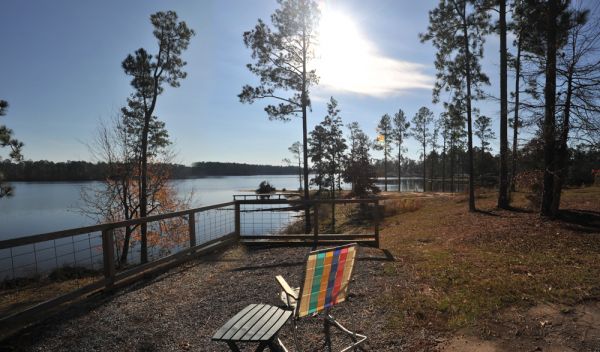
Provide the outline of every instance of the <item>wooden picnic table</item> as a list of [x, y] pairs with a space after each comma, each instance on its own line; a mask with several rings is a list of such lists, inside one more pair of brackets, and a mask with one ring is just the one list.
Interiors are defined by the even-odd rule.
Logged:
[[292, 315], [293, 311], [280, 308], [265, 304], [250, 304], [238, 313], [228, 321], [213, 335], [212, 340], [226, 342], [232, 351], [241, 351], [236, 343], [258, 343], [257, 351], [262, 351], [267, 347], [273, 351], [286, 350], [277, 338], [277, 335], [279, 331]]

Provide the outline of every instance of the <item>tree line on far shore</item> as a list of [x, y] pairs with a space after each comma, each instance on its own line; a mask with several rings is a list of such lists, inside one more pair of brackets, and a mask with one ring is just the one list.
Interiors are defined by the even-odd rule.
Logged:
[[[111, 165], [106, 162], [100, 162], [94, 163], [86, 161], [76, 161], [56, 162], [44, 160], [34, 161], [29, 160], [20, 162], [16, 162], [6, 159], [0, 163], [0, 171], [6, 181], [37, 181], [41, 182], [50, 181], [91, 181], [102, 180], [116, 176], [111, 174]], [[254, 164], [220, 162], [197, 162], [189, 166], [178, 164], [162, 165], [169, 170], [171, 179], [182, 179], [218, 176], [240, 176], [263, 175], [294, 175], [298, 173], [298, 168], [294, 166], [285, 166]]]

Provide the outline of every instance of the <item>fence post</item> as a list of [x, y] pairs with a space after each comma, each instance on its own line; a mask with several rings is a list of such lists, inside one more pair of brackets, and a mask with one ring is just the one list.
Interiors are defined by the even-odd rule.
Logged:
[[377, 248], [380, 248], [380, 244], [379, 225], [380, 219], [379, 212], [380, 214], [379, 207], [379, 200], [376, 200], [375, 203], [374, 217], [375, 227], [374, 231], [375, 233], [375, 243]]
[[106, 289], [110, 289], [114, 285], [115, 277], [115, 273], [114, 246], [114, 240], [113, 236], [114, 232], [114, 229], [106, 229], [102, 231], [103, 262], [104, 270], [104, 276], [106, 281], [105, 285]]
[[235, 232], [237, 237], [239, 238], [241, 235], [241, 229], [240, 210], [240, 205], [239, 201], [236, 201], [235, 204]]
[[313, 205], [314, 213], [314, 225], [313, 223], [314, 229], [314, 238], [313, 249], [314, 251], [317, 247], [318, 243], [319, 229], [319, 205], [320, 204], [316, 203]]
[[194, 212], [190, 212], [188, 216], [189, 237], [189, 240], [190, 248], [192, 248], [196, 246], [196, 233], [195, 218], [195, 214]]

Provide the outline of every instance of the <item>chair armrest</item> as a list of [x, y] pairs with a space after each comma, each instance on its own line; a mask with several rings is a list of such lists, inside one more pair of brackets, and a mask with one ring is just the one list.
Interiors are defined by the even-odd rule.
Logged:
[[277, 275], [276, 278], [279, 284], [283, 290], [287, 295], [292, 297], [297, 300], [298, 300], [298, 295], [289, 285], [281, 275]]

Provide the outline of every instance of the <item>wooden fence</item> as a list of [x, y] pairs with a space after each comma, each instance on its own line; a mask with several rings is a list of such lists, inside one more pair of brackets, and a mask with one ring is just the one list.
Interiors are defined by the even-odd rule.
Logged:
[[[132, 220], [83, 227], [0, 241], [0, 259], [10, 263], [13, 282], [19, 279], [17, 271], [19, 256], [29, 258], [32, 263], [28, 264], [32, 269], [35, 276], [39, 277], [44, 268], [39, 264], [44, 256], [43, 251], [50, 252], [50, 259], [45, 259], [56, 263], [56, 270], [62, 265], [58, 257], [71, 255], [77, 267], [79, 252], [89, 252], [89, 262], [94, 270], [95, 258], [102, 260], [96, 264], [101, 269], [101, 274], [69, 291], [32, 305], [19, 302], [15, 306], [22, 307], [18, 311], [7, 309], [5, 314], [0, 313], [0, 337], [9, 329], [25, 324], [36, 319], [55, 308], [65, 303], [100, 290], [108, 291], [135, 281], [148, 274], [170, 268], [190, 259], [228, 246], [239, 241], [251, 244], [261, 244], [312, 245], [345, 242], [357, 242], [368, 245], [379, 246], [379, 212], [378, 199], [300, 200], [272, 199], [259, 199], [241, 200]], [[119, 247], [115, 242], [115, 231], [128, 227], [154, 223], [174, 219], [187, 220], [187, 234], [185, 243], [176, 247], [173, 253], [158, 257], [148, 262], [121, 267], [117, 266], [117, 251]], [[321, 233], [319, 224], [320, 220], [319, 212], [323, 205], [332, 204], [361, 204], [370, 206], [371, 216], [368, 226], [370, 233], [348, 234], [335, 234]], [[280, 230], [270, 231], [278, 226], [289, 225], [290, 221], [303, 221], [300, 214], [304, 214], [305, 207], [312, 208], [313, 230], [311, 234], [297, 233], [284, 233]], [[247, 234], [246, 218], [264, 216], [264, 212], [268, 212], [273, 219], [279, 219], [276, 226], [268, 229], [262, 227], [261, 233]], [[298, 218], [275, 218], [275, 216], [297, 214]], [[72, 248], [67, 254], [61, 254], [60, 246]], [[89, 243], [88, 247], [79, 250], [79, 242]], [[1, 253], [8, 254], [2, 258]], [[59, 244], [60, 240], [67, 244]]]

